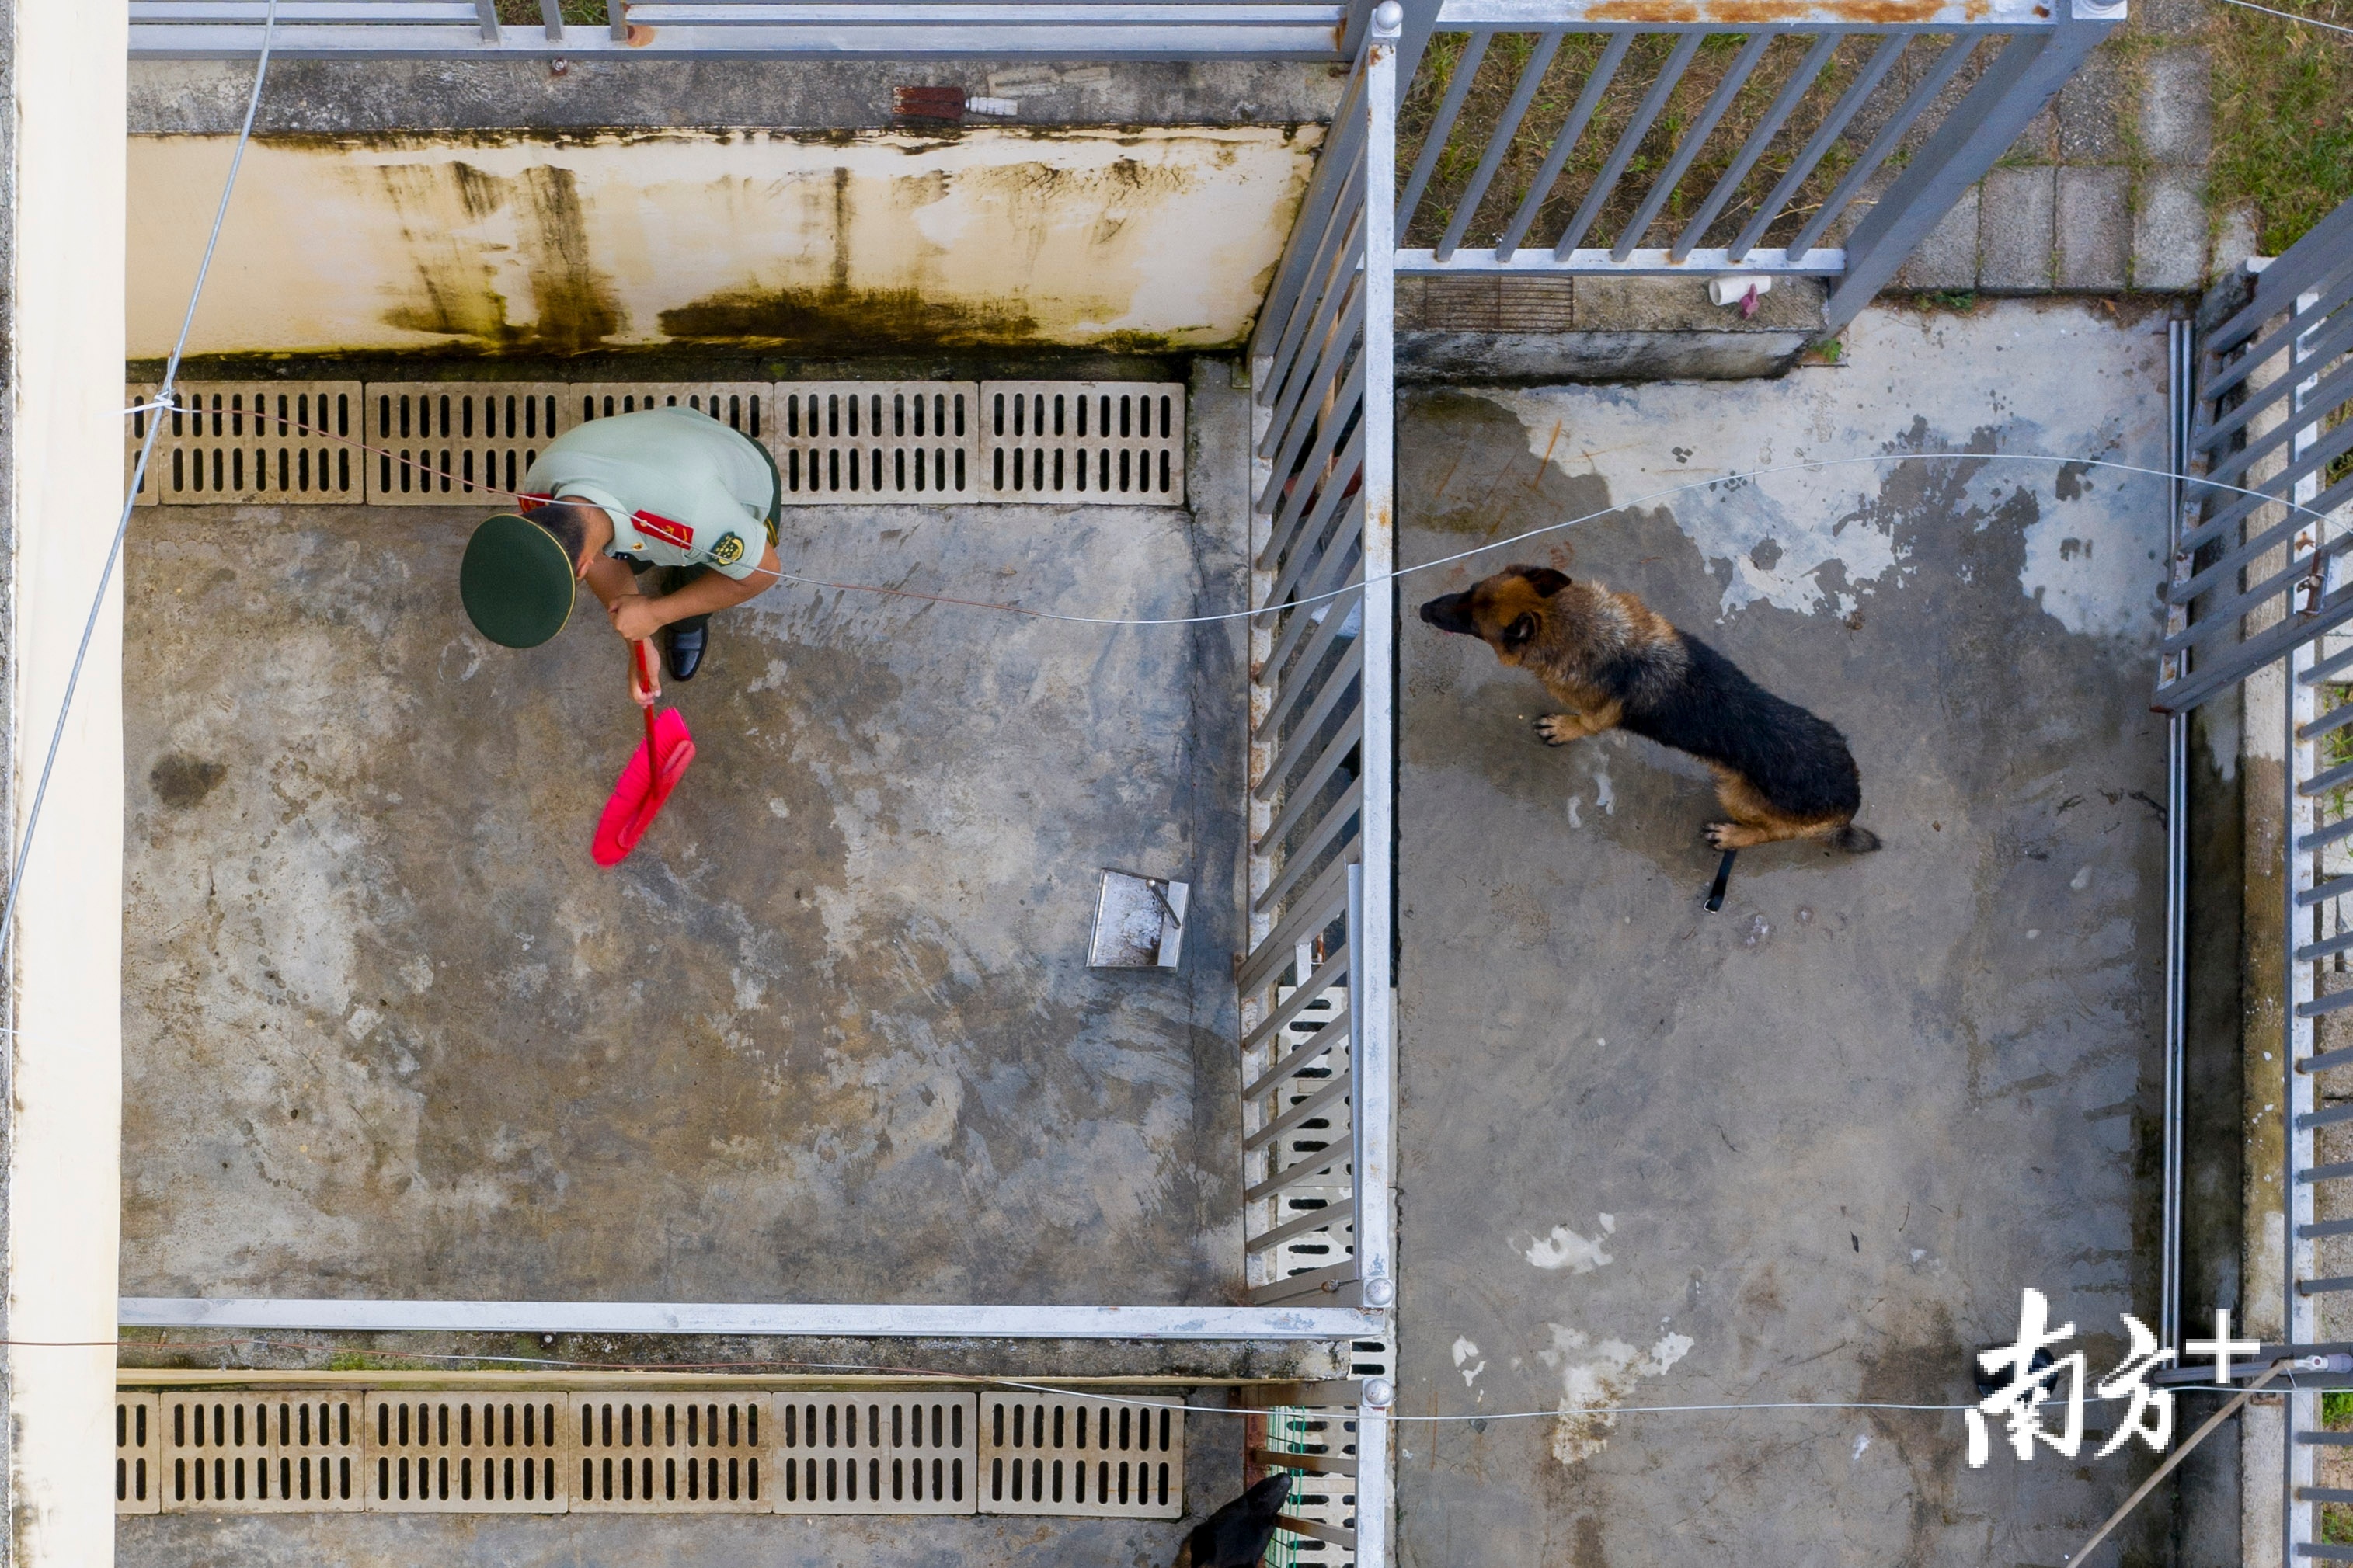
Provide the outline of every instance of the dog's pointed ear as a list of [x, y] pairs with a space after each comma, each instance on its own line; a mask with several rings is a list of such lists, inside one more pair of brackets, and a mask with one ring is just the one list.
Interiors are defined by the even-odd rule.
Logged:
[[1524, 567], [1520, 569], [1521, 576], [1542, 596], [1551, 597], [1571, 584], [1572, 579], [1563, 573], [1549, 567]]

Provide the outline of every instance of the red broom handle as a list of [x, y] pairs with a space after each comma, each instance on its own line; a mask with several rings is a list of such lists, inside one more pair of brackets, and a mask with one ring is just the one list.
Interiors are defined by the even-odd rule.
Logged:
[[649, 641], [639, 640], [631, 645], [640, 679], [635, 695], [643, 711], [649, 775], [659, 763], [656, 703], [661, 691], [656, 675]]

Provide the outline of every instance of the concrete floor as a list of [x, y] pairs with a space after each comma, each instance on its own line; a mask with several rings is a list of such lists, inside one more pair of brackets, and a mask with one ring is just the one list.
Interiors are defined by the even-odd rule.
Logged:
[[[591, 605], [553, 645], [523, 655], [490, 647], [462, 623], [453, 588], [471, 511], [157, 508], [138, 514], [127, 563], [128, 864], [122, 1288], [126, 1294], [831, 1301], [1223, 1302], [1240, 1279], [1230, 979], [1242, 712], [1235, 640], [1223, 630], [1103, 630], [786, 584], [719, 620], [706, 670], [670, 693], [697, 732], [699, 759], [642, 848], [610, 873], [586, 856], [596, 814], [638, 733], [621, 649]], [[1196, 403], [1195, 510], [907, 508], [787, 511], [783, 558], [800, 572], [1103, 616], [1174, 616], [1239, 604], [1245, 403], [1216, 366]], [[1198, 911], [1181, 974], [1085, 970], [1098, 866], [1190, 878]]]
[[[1401, 428], [1403, 557], [1419, 562], [1614, 504], [1626, 510], [1414, 580], [1404, 595], [1400, 1206], [1404, 1414], [1560, 1411], [1544, 1418], [1401, 1428], [1400, 1561], [1410, 1565], [2059, 1563], [2144, 1472], [2126, 1457], [1966, 1466], [1959, 1415], [1854, 1411], [1593, 1415], [1593, 1405], [1778, 1401], [1967, 1402], [1972, 1348], [2014, 1337], [2021, 1287], [2038, 1286], [2088, 1340], [2095, 1376], [2116, 1363], [2123, 1310], [2154, 1322], [2155, 1177], [2163, 933], [2163, 723], [2147, 711], [2165, 504], [2159, 481], [2052, 467], [1952, 461], [1784, 474], [1629, 504], [1684, 479], [1816, 458], [1961, 447], [2164, 464], [2164, 321], [2079, 306], [2003, 303], [1964, 316], [1873, 310], [1846, 333], [1843, 363], [1772, 381], [1418, 396]], [[1744, 853], [1722, 914], [1702, 912], [1712, 792], [1691, 762], [1623, 735], [1548, 751], [1528, 729], [1551, 706], [1533, 680], [1411, 619], [1412, 605], [1513, 559], [1545, 562], [1626, 588], [1847, 732], [1883, 851], [1860, 860], [1790, 845]]]

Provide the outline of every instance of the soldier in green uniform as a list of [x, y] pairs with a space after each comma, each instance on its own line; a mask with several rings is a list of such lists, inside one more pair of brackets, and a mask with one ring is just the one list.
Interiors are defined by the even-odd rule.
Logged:
[[585, 581], [603, 605], [617, 633], [632, 642], [658, 636], [670, 679], [690, 680], [706, 656], [710, 614], [752, 598], [776, 581], [782, 567], [775, 547], [781, 488], [774, 460], [759, 443], [692, 409], [668, 407], [595, 419], [556, 438], [533, 462], [524, 481], [526, 511], [491, 518], [470, 538], [461, 568], [460, 595], [470, 618], [485, 637], [512, 647], [533, 647], [553, 637], [569, 619], [576, 581]]

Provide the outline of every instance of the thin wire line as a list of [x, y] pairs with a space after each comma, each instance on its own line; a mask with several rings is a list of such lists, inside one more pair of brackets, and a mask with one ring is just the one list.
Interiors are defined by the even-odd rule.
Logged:
[[[13, 932], [13, 918], [44, 803], [97, 624], [105, 605], [136, 500], [163, 421], [152, 418], [137, 459], [91, 605], [66, 682], [58, 716], [27, 816], [26, 827], [10, 868], [5, 901], [0, 901], [0, 956], [5, 956]], [[157, 400], [168, 401], [214, 258], [255, 121], [269, 62], [278, 0], [269, 0], [253, 86], [232, 161], [179, 331], [166, 363]]]
[[[498, 1363], [591, 1373], [657, 1373], [783, 1367], [978, 1384], [1062, 1396], [1076, 1394], [1102, 1403], [1240, 1416], [1266, 1415], [1265, 1409], [1196, 1405], [1135, 1396], [1097, 1394], [1085, 1389], [985, 1374], [863, 1363], [814, 1363], [780, 1359], [695, 1363], [629, 1363], [587, 1362], [560, 1358], [372, 1350], [368, 1354], [387, 1359]], [[1801, 1410], [1875, 1411], [1946, 1414], [1979, 1408], [1978, 1405], [1852, 1401], [1771, 1401], [1644, 1405], [1568, 1405], [1533, 1410], [1440, 1415], [1390, 1414], [1391, 1421], [1432, 1424], [1629, 1415]], [[192, 1343], [137, 1341], [97, 1342], [0, 1342], [19, 1344], [120, 1345], [141, 1350], [181, 1350], [248, 1346], [314, 1352], [325, 1347], [298, 1342], [255, 1338]], [[2086, 1395], [2086, 1403], [2120, 1403], [2131, 1395]], [[1346, 1406], [1285, 1406], [1278, 1409], [1342, 1409]]]
[[2280, 10], [2255, 3], [2252, 0], [2225, 0], [2228, 4], [2342, 34], [2353, 35], [2353, 28]]
[[[2326, 521], [2328, 516], [2296, 500], [2201, 477], [2092, 457], [1998, 452], [1932, 451], [1815, 459], [1698, 478], [1432, 560], [1404, 566], [1368, 580], [1253, 609], [1178, 617], [1124, 617], [1080, 616], [883, 585], [837, 582], [754, 565], [746, 574], [823, 589], [871, 594], [990, 611], [1060, 623], [1120, 627], [1185, 626], [1249, 619], [1344, 598], [1372, 584], [1387, 583], [1506, 548], [1620, 512], [1692, 491], [1772, 476], [1866, 464], [1935, 460], [2007, 461], [2107, 468], [2258, 499]], [[280, 416], [261, 416], [301, 430], [308, 437], [335, 442], [436, 475], [430, 465]], [[540, 495], [461, 480], [480, 495], [519, 500], [544, 500]]]

